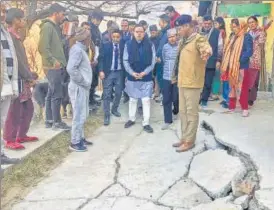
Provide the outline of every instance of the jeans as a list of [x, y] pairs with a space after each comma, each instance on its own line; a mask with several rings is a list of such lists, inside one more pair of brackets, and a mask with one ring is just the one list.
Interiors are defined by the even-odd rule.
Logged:
[[163, 79], [163, 101], [164, 115], [164, 119], [165, 123], [171, 123], [173, 122], [172, 117], [172, 105], [173, 105], [175, 110], [178, 110], [179, 108], [179, 107], [178, 88], [176, 84], [171, 84], [171, 81]]
[[223, 81], [223, 88], [222, 93], [223, 99], [228, 105], [229, 99], [229, 89], [230, 91], [229, 82], [227, 81]]
[[57, 123], [61, 122], [61, 117], [60, 112], [61, 104], [63, 96], [63, 78], [64, 70], [60, 69], [61, 70], [48, 70], [47, 77], [49, 83], [48, 94], [47, 92], [46, 103], [46, 121], [49, 122]]
[[103, 106], [105, 115], [109, 116], [110, 114], [110, 107], [111, 97], [113, 92], [113, 88], [115, 88], [115, 93], [112, 107], [112, 111], [117, 111], [119, 106], [122, 94], [123, 86], [123, 71], [119, 70], [117, 71], [112, 71], [103, 81], [103, 93], [104, 91], [103, 98]]
[[[143, 120], [142, 125], [144, 126], [149, 125], [150, 115], [150, 98], [148, 97], [146, 97], [141, 99], [142, 103], [143, 111]], [[129, 120], [135, 122], [136, 118], [136, 114], [137, 108], [138, 99], [132, 98], [130, 96], [129, 107]]]
[[215, 73], [215, 69], [213, 68], [206, 68], [205, 77], [205, 81], [203, 89], [201, 96], [201, 101], [203, 102], [207, 102], [209, 97], [211, 93], [212, 86]]
[[68, 88], [68, 92], [73, 110], [72, 130], [71, 131], [71, 142], [72, 144], [76, 144], [80, 142], [84, 137], [84, 124], [89, 114], [89, 90], [86, 89], [80, 86], [70, 82]]
[[11, 102], [8, 113], [4, 128], [3, 138], [7, 141], [15, 141], [17, 137], [18, 138], [26, 137], [27, 133], [29, 130], [30, 124], [33, 116], [34, 108], [32, 100], [30, 99], [26, 101], [21, 103], [19, 99], [20, 98], [17, 98]]
[[45, 107], [45, 103], [48, 90], [49, 86], [47, 82], [43, 82], [45, 83], [39, 83], [35, 85], [33, 92], [33, 96], [35, 100], [38, 104], [41, 107]]

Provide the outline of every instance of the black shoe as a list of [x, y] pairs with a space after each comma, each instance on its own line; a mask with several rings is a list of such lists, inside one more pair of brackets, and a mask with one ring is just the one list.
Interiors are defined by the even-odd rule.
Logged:
[[129, 101], [129, 97], [128, 96], [124, 96], [123, 103], [125, 104]]
[[58, 129], [67, 131], [71, 130], [71, 127], [67, 125], [67, 124], [63, 122], [58, 122], [60, 123], [54, 123], [52, 127], [53, 130], [60, 130]]
[[17, 158], [10, 158], [5, 155], [6, 154], [2, 154], [1, 157], [1, 165], [16, 164], [20, 163], [21, 160]]
[[121, 113], [120, 113], [117, 111], [113, 111], [111, 112], [114, 116], [119, 117], [121, 117]]
[[144, 132], [145, 131], [148, 133], [153, 133], [153, 128], [149, 125], [147, 125], [142, 128], [144, 128]]
[[94, 144], [92, 142], [85, 140], [87, 139], [82, 139], [83, 144], [87, 146], [92, 146]]
[[52, 128], [53, 124], [52, 122], [45, 122], [45, 127], [48, 128]]
[[125, 124], [125, 126], [123, 127], [128, 128], [129, 128], [135, 124], [135, 122], [130, 120]]
[[176, 108], [177, 109], [174, 108], [172, 112], [173, 112], [174, 115], [177, 115], [179, 112], [180, 111]]
[[106, 115], [104, 117], [104, 125], [107, 126], [110, 124], [110, 116]]
[[87, 151], [87, 147], [81, 142], [77, 143], [79, 144], [71, 144], [69, 148], [70, 148], [70, 150], [78, 152], [83, 152]]

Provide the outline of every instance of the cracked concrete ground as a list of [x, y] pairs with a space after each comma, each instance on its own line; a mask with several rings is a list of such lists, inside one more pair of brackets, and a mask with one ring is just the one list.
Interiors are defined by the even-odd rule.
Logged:
[[[85, 153], [71, 153], [60, 166], [51, 172], [49, 177], [45, 179], [26, 196], [24, 200], [14, 206], [13, 210], [122, 210], [168, 210], [211, 209], [218, 201], [212, 204], [212, 198], [188, 177], [191, 168], [190, 164], [196, 155], [204, 151], [205, 147], [204, 141], [206, 137], [203, 131], [198, 131], [196, 148], [191, 151], [179, 154], [175, 152], [171, 145], [178, 140], [179, 135], [177, 122], [170, 130], [162, 131], [161, 126], [163, 122], [162, 106], [153, 103], [151, 123], [155, 134], [148, 134], [142, 131], [141, 118], [136, 125], [129, 129], [124, 129], [124, 124], [127, 119], [127, 106], [121, 105], [122, 119], [112, 118], [111, 126], [99, 128], [91, 139], [95, 144]], [[252, 115], [248, 118], [241, 118], [238, 114], [228, 115], [221, 113], [220, 109], [213, 105], [208, 112], [201, 114], [201, 119], [207, 121], [214, 129], [216, 136], [221, 139], [223, 144], [232, 146], [240, 152], [249, 154], [258, 168], [258, 172], [261, 177], [261, 190], [257, 192], [258, 196], [258, 203], [267, 203], [268, 209], [274, 202], [270, 199], [273, 194], [273, 184], [274, 141], [269, 140], [274, 133], [273, 104], [263, 103], [263, 109], [262, 104], [258, 103], [258, 108], [254, 108]]]

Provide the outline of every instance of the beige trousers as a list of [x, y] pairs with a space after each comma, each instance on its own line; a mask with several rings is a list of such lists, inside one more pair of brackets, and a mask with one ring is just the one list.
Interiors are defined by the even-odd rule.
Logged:
[[197, 128], [198, 130], [199, 118], [199, 103], [201, 91], [201, 89], [195, 88], [181, 88], [180, 86], [179, 91], [179, 115], [180, 113], [182, 139], [181, 140], [185, 142], [195, 142], [196, 138]]

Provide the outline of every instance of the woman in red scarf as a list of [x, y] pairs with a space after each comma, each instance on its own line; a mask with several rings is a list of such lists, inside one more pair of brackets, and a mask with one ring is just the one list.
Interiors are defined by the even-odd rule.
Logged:
[[240, 23], [238, 19], [232, 19], [231, 24], [232, 30], [233, 32], [225, 48], [223, 60], [221, 68], [222, 76], [226, 75], [228, 79], [230, 88], [229, 97], [229, 109], [231, 113], [235, 110], [236, 106], [237, 99], [239, 99], [240, 104], [243, 111], [243, 117], [247, 117], [249, 115], [248, 108], [249, 76], [248, 68], [249, 66], [249, 60], [252, 55], [253, 51], [253, 47], [252, 38], [247, 32], [247, 23], [242, 21]]

